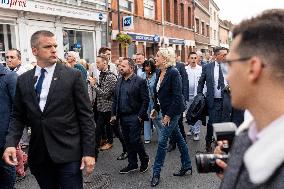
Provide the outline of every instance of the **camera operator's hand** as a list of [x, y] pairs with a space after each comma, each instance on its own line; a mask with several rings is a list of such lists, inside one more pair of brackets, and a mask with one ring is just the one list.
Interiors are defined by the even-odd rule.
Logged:
[[[218, 141], [217, 144], [218, 144], [214, 150], [214, 154], [216, 154], [220, 155], [224, 154], [224, 151], [222, 150], [224, 145], [227, 145], [228, 143], [228, 141]], [[216, 159], [216, 164], [224, 170], [227, 168], [227, 163], [219, 159]], [[224, 178], [224, 174], [222, 173], [217, 173], [217, 176], [222, 179]]]

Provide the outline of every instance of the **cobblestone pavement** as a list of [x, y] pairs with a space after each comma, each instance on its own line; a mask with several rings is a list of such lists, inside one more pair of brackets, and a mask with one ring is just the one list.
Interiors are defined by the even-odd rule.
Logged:
[[[120, 161], [116, 160], [121, 152], [121, 145], [116, 137], [114, 140], [114, 145], [112, 149], [108, 151], [100, 152], [98, 161], [93, 174], [88, 177], [84, 177], [84, 188], [87, 189], [149, 189], [152, 169], [145, 173], [141, 174], [139, 171], [124, 175], [119, 174], [120, 169], [127, 165], [127, 160]], [[172, 176], [172, 173], [180, 168], [180, 155], [177, 149], [167, 154], [164, 167], [162, 168], [160, 185], [156, 189], [216, 189], [219, 187], [220, 181], [214, 174], [197, 174], [196, 165], [194, 156], [197, 151], [203, 151], [205, 147], [205, 143], [204, 136], [205, 138], [206, 127], [202, 127], [200, 141], [198, 142], [192, 140], [192, 137], [187, 137], [187, 142], [189, 146], [191, 159], [193, 166], [193, 175], [188, 175], [179, 178]], [[34, 177], [28, 172], [28, 173], [25, 179], [16, 183], [16, 189], [40, 189]], [[150, 157], [151, 165], [153, 165], [157, 146], [157, 137], [154, 131], [152, 143], [144, 145]]]

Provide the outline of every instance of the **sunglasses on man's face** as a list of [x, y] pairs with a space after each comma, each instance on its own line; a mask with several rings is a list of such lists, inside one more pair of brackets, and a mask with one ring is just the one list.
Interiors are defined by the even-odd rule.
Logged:
[[197, 57], [191, 57], [191, 59], [197, 59]]

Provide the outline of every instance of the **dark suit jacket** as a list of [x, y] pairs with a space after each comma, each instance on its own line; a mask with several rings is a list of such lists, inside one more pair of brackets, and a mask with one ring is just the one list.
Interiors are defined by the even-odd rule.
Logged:
[[185, 67], [184, 63], [178, 62], [176, 62], [176, 67], [179, 72], [180, 76], [181, 74], [182, 84], [182, 93], [184, 97], [184, 98], [187, 102], [189, 99], [189, 88], [188, 77]]
[[29, 71], [20, 76], [17, 83], [15, 99], [15, 104], [10, 125], [9, 133], [6, 139], [6, 147], [13, 147], [17, 146], [22, 134], [25, 125], [29, 125], [32, 129], [29, 150], [29, 163], [34, 164], [43, 163], [46, 157], [47, 151], [51, 159], [56, 163], [63, 163], [76, 161], [80, 161], [83, 156], [95, 156], [96, 152], [95, 147], [95, 125], [91, 108], [91, 104], [88, 95], [87, 89], [80, 72], [76, 69], [68, 68], [57, 62], [54, 72], [45, 107], [42, 113], [38, 104], [34, 87], [36, 80], [34, 77], [35, 69]]
[[198, 83], [197, 92], [198, 93], [203, 93], [203, 89], [206, 81], [206, 84], [207, 90], [206, 97], [207, 107], [209, 110], [213, 108], [214, 98], [214, 69], [215, 63], [209, 63], [211, 64], [207, 64], [203, 66], [202, 67], [202, 73]]
[[[206, 95], [206, 100], [208, 111], [213, 108], [214, 98], [214, 70], [215, 62], [211, 62], [213, 63], [205, 64], [202, 68], [202, 73], [200, 78], [199, 81], [197, 89], [197, 93], [201, 94], [203, 92], [203, 88], [206, 81], [207, 92]], [[242, 122], [244, 117], [244, 111], [242, 110], [237, 110], [232, 108], [230, 96], [225, 90], [222, 90], [223, 107], [222, 118], [223, 121], [233, 121], [238, 127]]]
[[[167, 115], [170, 117], [172, 117], [176, 115], [180, 115], [185, 109], [184, 98], [182, 94], [182, 86], [181, 77], [178, 71], [178, 70], [173, 67], [169, 67], [167, 70], [158, 92], [156, 89], [160, 74], [160, 71], [158, 72], [156, 81], [154, 87], [154, 95], [155, 97], [154, 104], [155, 102], [154, 109], [158, 111], [161, 109], [161, 111], [163, 115]], [[159, 100], [160, 106], [158, 103], [157, 98]]]
[[[145, 80], [134, 74], [132, 79], [131, 80], [131, 87], [129, 92], [128, 90], [128, 100], [132, 110], [134, 114], [137, 114], [140, 118], [144, 120], [148, 119], [147, 112], [148, 107], [150, 99], [149, 100], [148, 88]], [[120, 93], [120, 89], [123, 77], [119, 78], [117, 83], [114, 95], [112, 107], [112, 116], [117, 116], [119, 119], [119, 107]]]

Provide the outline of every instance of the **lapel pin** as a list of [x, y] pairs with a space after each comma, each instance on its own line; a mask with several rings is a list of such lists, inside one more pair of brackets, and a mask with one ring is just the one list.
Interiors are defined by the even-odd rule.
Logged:
[[56, 77], [52, 80], [56, 80], [55, 81], [59, 78]]

